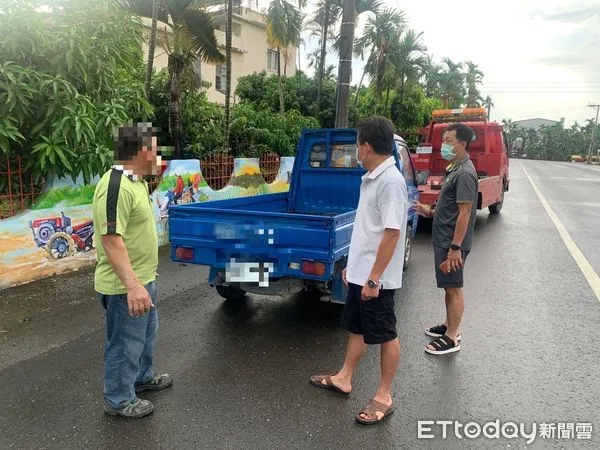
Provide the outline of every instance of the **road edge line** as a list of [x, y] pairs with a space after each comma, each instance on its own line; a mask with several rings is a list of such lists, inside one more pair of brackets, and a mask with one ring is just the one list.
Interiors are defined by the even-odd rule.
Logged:
[[519, 162], [521, 167], [546, 211], [549, 216], [570, 253], [580, 269], [597, 298], [600, 302], [600, 278], [592, 266], [573, 240], [566, 228], [555, 213], [521, 162]]

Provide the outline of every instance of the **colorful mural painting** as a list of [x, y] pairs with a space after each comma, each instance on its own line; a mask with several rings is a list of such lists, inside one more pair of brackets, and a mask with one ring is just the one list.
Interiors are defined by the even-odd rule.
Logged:
[[[0, 290], [9, 287], [88, 266], [95, 262], [94, 231], [91, 216], [91, 205], [97, 179], [85, 186], [79, 178], [74, 184], [71, 180], [60, 180], [52, 184], [34, 207], [25, 213], [0, 221]], [[220, 190], [212, 190], [205, 181], [198, 160], [175, 160], [170, 163], [157, 189], [152, 194], [160, 246], [168, 243], [168, 209], [172, 205], [289, 191], [290, 176], [294, 161], [294, 157], [282, 157], [278, 173], [273, 183], [267, 184], [260, 173], [258, 159], [235, 159], [233, 175], [226, 187]]]

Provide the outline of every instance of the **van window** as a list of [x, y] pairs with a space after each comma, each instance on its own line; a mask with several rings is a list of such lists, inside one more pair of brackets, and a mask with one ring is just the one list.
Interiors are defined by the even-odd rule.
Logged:
[[[330, 168], [357, 168], [356, 155], [356, 144], [330, 144], [330, 150], [331, 154], [330, 161]], [[316, 144], [312, 146], [309, 162], [310, 166], [316, 168], [325, 168], [327, 160], [327, 146], [324, 144]]]
[[309, 161], [310, 166], [314, 168], [324, 168], [326, 164], [326, 144], [315, 144], [312, 148]]
[[357, 167], [356, 152], [357, 144], [343, 144], [341, 145], [337, 144], [335, 145], [331, 145], [331, 161], [330, 163], [332, 168], [353, 168]]

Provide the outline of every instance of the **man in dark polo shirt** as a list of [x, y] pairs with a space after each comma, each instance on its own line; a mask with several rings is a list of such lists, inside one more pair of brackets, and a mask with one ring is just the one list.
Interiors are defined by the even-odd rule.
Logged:
[[464, 309], [463, 276], [465, 260], [471, 249], [473, 231], [476, 217], [478, 196], [478, 175], [468, 153], [474, 134], [469, 127], [461, 123], [455, 123], [448, 126], [443, 135], [441, 152], [443, 158], [450, 161], [436, 207], [434, 211], [416, 201], [415, 206], [418, 213], [425, 217], [433, 218], [433, 240], [437, 286], [444, 289], [447, 317], [444, 323], [424, 330], [426, 334], [435, 338], [424, 350], [430, 354], [441, 355], [459, 351], [461, 338], [458, 332]]

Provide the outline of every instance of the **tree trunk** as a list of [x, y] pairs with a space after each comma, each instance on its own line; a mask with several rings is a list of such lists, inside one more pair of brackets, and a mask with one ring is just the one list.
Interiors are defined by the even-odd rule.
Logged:
[[340, 33], [340, 49], [339, 66], [338, 91], [336, 113], [336, 128], [346, 128], [348, 125], [348, 107], [352, 65], [352, 49], [354, 37], [354, 20], [355, 0], [344, 0], [343, 5], [343, 15]]
[[156, 44], [157, 36], [157, 27], [158, 5], [158, 0], [152, 0], [152, 23], [150, 36], [149, 40], [149, 44], [148, 59], [145, 77], [145, 88], [146, 98], [149, 99], [151, 83], [151, 79], [153, 71], [153, 64]]
[[282, 80], [281, 69], [281, 52], [279, 46], [277, 49], [277, 60], [278, 82], [279, 87], [280, 107], [280, 114], [284, 114], [285, 110], [284, 93]]
[[229, 139], [230, 117], [231, 87], [232, 46], [232, 24], [233, 4], [233, 0], [228, 0], [227, 5], [227, 14], [226, 37], [226, 76], [225, 99], [224, 142], [224, 148], [226, 152], [229, 152]]
[[383, 115], [386, 116], [387, 114], [388, 105], [390, 92], [390, 88], [388, 86], [386, 93], [385, 105], [384, 106]]
[[328, 27], [329, 18], [330, 0], [326, 0], [325, 7], [325, 16], [323, 25], [322, 29], [321, 46], [318, 77], [317, 94], [317, 114], [320, 110], [320, 102], [322, 90], [322, 86], [324, 75], [325, 62], [327, 50], [326, 45], [327, 41]]
[[402, 74], [401, 77], [401, 81], [399, 95], [399, 103], [402, 104], [404, 95], [405, 88], [405, 84], [406, 80], [404, 74]]
[[170, 132], [174, 148], [174, 159], [181, 159], [181, 145], [180, 141], [181, 129], [181, 101], [180, 78], [182, 72], [180, 63], [173, 57], [169, 56], [168, 64], [169, 74], [170, 97], [169, 100], [169, 112]]

